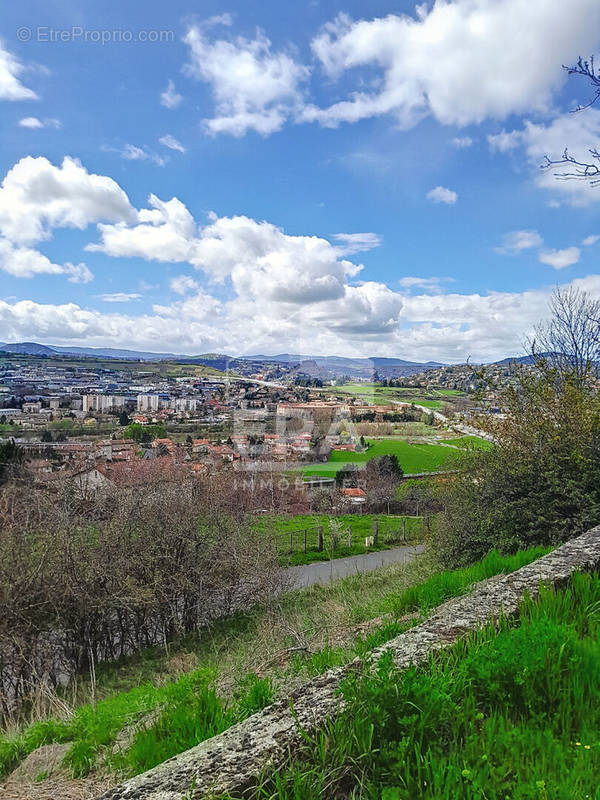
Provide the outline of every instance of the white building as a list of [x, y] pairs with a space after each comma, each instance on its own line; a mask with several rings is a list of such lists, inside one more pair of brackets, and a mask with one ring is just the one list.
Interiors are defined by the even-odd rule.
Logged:
[[160, 396], [157, 394], [139, 394], [137, 397], [137, 409], [139, 412], [150, 411], [158, 411], [160, 407]]
[[92, 395], [82, 395], [82, 410], [87, 413], [91, 411], [102, 412], [109, 412], [113, 410], [123, 408], [126, 400], [125, 396], [112, 395], [92, 394]]

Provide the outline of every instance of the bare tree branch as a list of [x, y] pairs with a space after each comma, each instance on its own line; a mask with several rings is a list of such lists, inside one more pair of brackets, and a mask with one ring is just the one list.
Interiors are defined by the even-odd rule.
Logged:
[[[561, 158], [555, 160], [546, 155], [544, 162], [541, 166], [542, 170], [551, 169], [560, 165], [571, 165], [575, 168], [571, 171], [554, 173], [557, 180], [581, 180], [586, 181], [592, 186], [598, 185], [600, 181], [600, 153], [597, 148], [588, 149], [591, 156], [591, 161], [582, 161], [569, 154], [567, 146], [566, 146]], [[579, 104], [572, 112], [576, 113], [582, 111], [594, 105], [600, 98], [600, 72], [595, 67], [593, 54], [589, 60], [585, 60], [580, 56], [576, 64], [571, 66], [562, 65], [569, 75], [578, 75], [587, 79], [595, 89], [594, 93], [590, 101], [583, 105]]]

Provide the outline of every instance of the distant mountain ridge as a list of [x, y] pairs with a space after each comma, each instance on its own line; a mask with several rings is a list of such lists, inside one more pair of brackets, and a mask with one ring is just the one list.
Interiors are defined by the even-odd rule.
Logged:
[[[281, 365], [287, 374], [327, 379], [343, 376], [371, 380], [376, 374], [382, 378], [393, 378], [412, 374], [428, 369], [447, 366], [438, 361], [417, 362], [388, 357], [356, 358], [337, 356], [318, 356], [284, 353], [274, 355], [258, 354], [233, 357], [226, 354], [214, 353], [192, 355], [113, 348], [47, 345], [34, 342], [0, 343], [0, 351], [18, 354], [38, 356], [66, 356], [154, 362], [168, 360], [209, 366], [221, 371], [232, 369], [248, 375], [251, 371], [258, 372], [272, 365]], [[532, 356], [514, 356], [493, 363], [498, 364], [519, 363], [532, 363]]]

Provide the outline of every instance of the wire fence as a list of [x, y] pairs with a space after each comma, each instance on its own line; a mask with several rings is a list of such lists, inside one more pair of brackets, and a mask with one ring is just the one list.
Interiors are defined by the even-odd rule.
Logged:
[[429, 516], [379, 516], [373, 519], [357, 517], [352, 522], [333, 517], [300, 527], [273, 532], [277, 545], [277, 550], [281, 558], [289, 557], [299, 554], [324, 553], [340, 555], [379, 549], [397, 545], [414, 543], [423, 539], [429, 532], [431, 525]]

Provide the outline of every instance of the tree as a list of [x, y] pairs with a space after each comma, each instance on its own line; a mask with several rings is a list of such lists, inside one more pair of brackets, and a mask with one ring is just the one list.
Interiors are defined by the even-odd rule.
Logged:
[[386, 505], [389, 514], [391, 501], [395, 495], [404, 473], [399, 463], [396, 455], [386, 455], [369, 460], [366, 465], [365, 472], [366, 490], [369, 501], [376, 506]]
[[130, 419], [125, 409], [123, 409], [120, 414], [119, 417], [119, 425], [124, 427], [130, 424]]
[[556, 287], [549, 302], [551, 315], [548, 321], [538, 325], [532, 346], [533, 356], [538, 357], [538, 352], [561, 375], [572, 377], [581, 382], [596, 375], [600, 356], [600, 301], [591, 299], [587, 293], [573, 287]]
[[358, 488], [361, 476], [361, 474], [358, 465], [350, 464], [345, 467], [337, 471], [335, 477], [337, 486], [341, 488]]
[[23, 459], [23, 450], [17, 446], [13, 438], [8, 441], [0, 442], [0, 484], [16, 476]]
[[[591, 158], [586, 161], [580, 160], [569, 153], [568, 147], [566, 146], [561, 158], [554, 160], [546, 156], [541, 168], [546, 169], [552, 169], [560, 165], [566, 165], [569, 171], [556, 173], [555, 177], [560, 180], [583, 180], [593, 186], [600, 184], [600, 153], [596, 147], [588, 150]], [[575, 65], [569, 66], [562, 65], [569, 75], [578, 75], [587, 79], [591, 84], [594, 90], [592, 98], [587, 104], [575, 107], [574, 113], [580, 112], [594, 105], [600, 98], [600, 72], [595, 68], [593, 55], [589, 61], [580, 57]]]
[[49, 430], [45, 430], [42, 434], [41, 441], [44, 442], [52, 442], [53, 440], [52, 434]]

